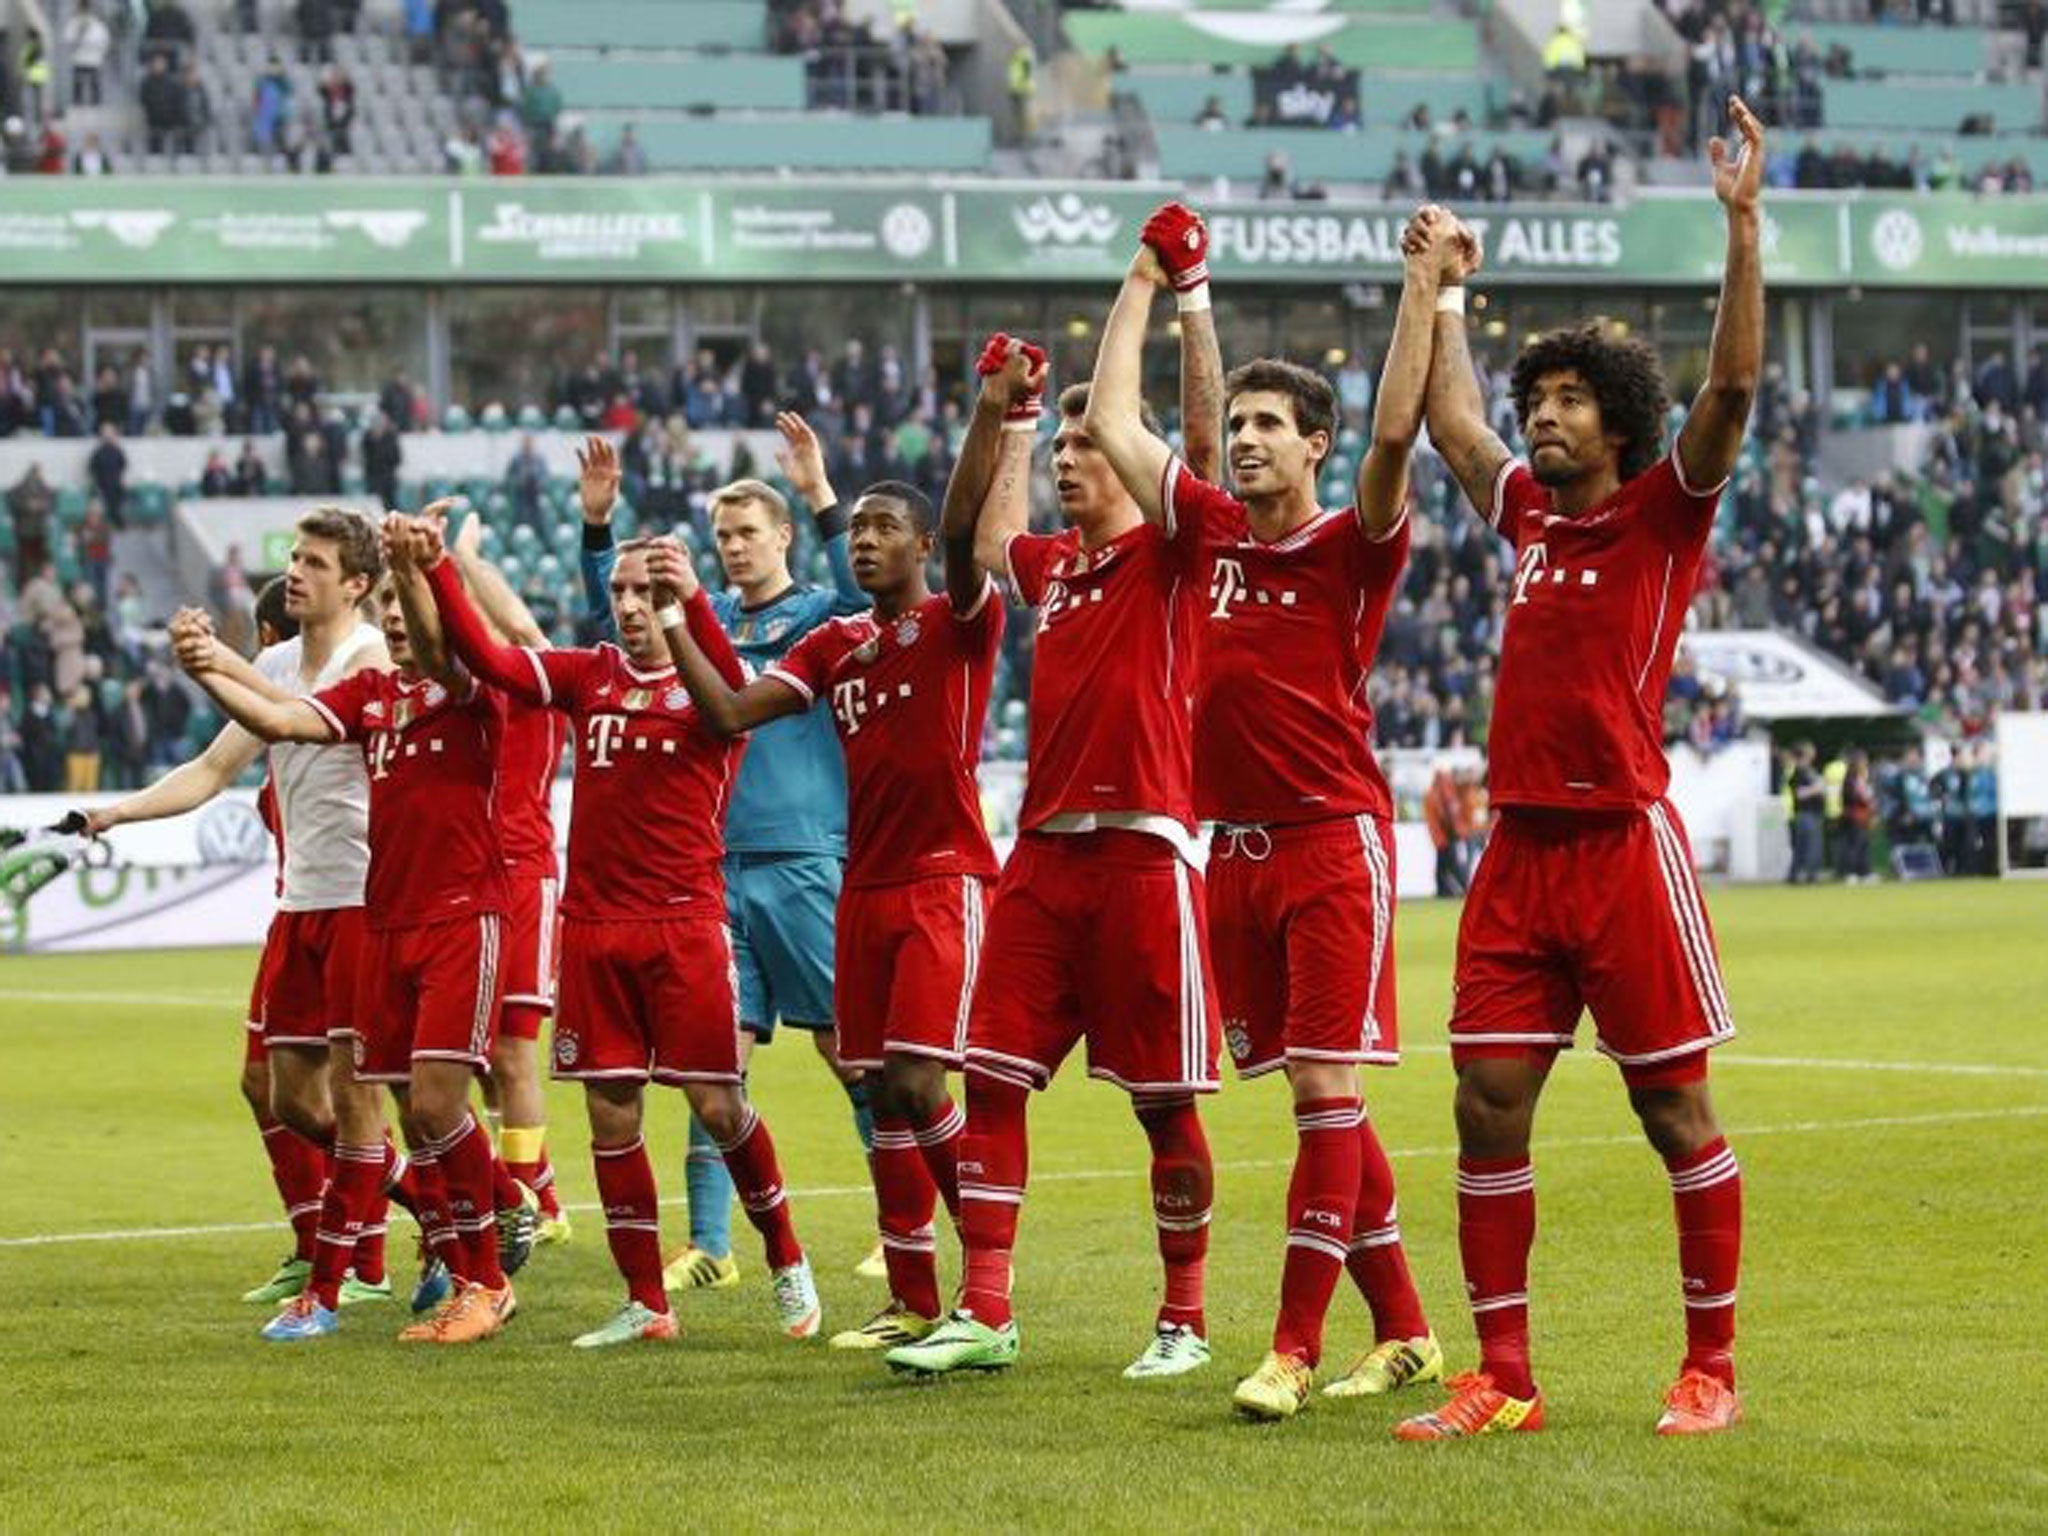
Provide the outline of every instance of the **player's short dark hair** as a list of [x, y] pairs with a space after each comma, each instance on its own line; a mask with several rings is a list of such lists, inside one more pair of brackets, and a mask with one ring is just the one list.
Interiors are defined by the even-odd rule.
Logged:
[[363, 576], [373, 585], [383, 569], [382, 547], [376, 526], [370, 519], [349, 509], [336, 506], [323, 506], [306, 513], [296, 524], [296, 532], [303, 536], [320, 539], [335, 544], [343, 578]]
[[1652, 467], [1661, 455], [1668, 392], [1659, 357], [1649, 342], [1637, 336], [1617, 334], [1597, 320], [1548, 332], [1523, 347], [1511, 371], [1511, 396], [1517, 422], [1525, 427], [1537, 382], [1549, 374], [1570, 371], [1580, 376], [1594, 395], [1604, 430], [1623, 437], [1619, 468], [1622, 480], [1631, 479]]
[[1283, 395], [1290, 401], [1297, 429], [1304, 438], [1318, 431], [1328, 434], [1334, 444], [1337, 424], [1337, 399], [1333, 388], [1322, 375], [1306, 367], [1278, 358], [1259, 358], [1235, 368], [1225, 378], [1225, 409], [1227, 417], [1230, 401], [1242, 393], [1267, 392]]
[[935, 533], [937, 526], [937, 515], [928, 497], [916, 487], [902, 480], [886, 479], [871, 484], [861, 492], [856, 502], [874, 498], [891, 501], [901, 505], [908, 514], [914, 530], [921, 534]]
[[299, 630], [298, 622], [286, 610], [286, 578], [279, 576], [268, 581], [257, 595], [254, 606], [254, 614], [260, 637], [266, 630], [271, 638], [268, 643], [279, 643], [297, 637]]
[[[1091, 381], [1081, 381], [1064, 387], [1057, 398], [1059, 415], [1064, 419], [1078, 420], [1085, 416], [1090, 397]], [[1158, 419], [1148, 404], [1141, 398], [1139, 404], [1140, 424], [1153, 436], [1164, 439], [1166, 434]]]
[[773, 523], [786, 525], [792, 521], [789, 503], [781, 493], [764, 481], [754, 478], [740, 478], [720, 487], [710, 493], [707, 504], [709, 516], [714, 517], [723, 506], [747, 503], [757, 503], [765, 507]]

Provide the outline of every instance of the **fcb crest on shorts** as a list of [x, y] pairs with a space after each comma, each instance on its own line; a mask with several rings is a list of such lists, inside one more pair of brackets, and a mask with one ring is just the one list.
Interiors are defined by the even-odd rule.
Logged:
[[646, 709], [652, 701], [653, 695], [652, 690], [644, 688], [631, 688], [622, 695], [621, 704], [626, 711], [636, 711]]
[[564, 1070], [573, 1069], [577, 1063], [580, 1055], [580, 1047], [575, 1035], [561, 1030], [558, 1025], [554, 1040], [554, 1056], [557, 1067]]
[[1251, 1054], [1251, 1044], [1249, 1035], [1243, 1024], [1237, 1021], [1229, 1021], [1224, 1032], [1225, 1043], [1234, 1062], [1243, 1063]]

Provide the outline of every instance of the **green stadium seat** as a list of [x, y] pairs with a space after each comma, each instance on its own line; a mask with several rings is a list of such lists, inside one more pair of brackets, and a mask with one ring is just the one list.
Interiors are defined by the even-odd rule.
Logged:
[[1790, 41], [1806, 35], [1824, 55], [1839, 46], [1847, 50], [1856, 74], [1960, 76], [1974, 78], [1982, 75], [1988, 65], [1989, 33], [1979, 28], [1935, 26], [1908, 27], [1854, 24], [1792, 23], [1784, 29]]
[[822, 112], [805, 114], [648, 117], [590, 116], [591, 140], [605, 153], [615, 144], [626, 121], [631, 121], [651, 169], [658, 170], [780, 171], [785, 170], [981, 171], [988, 167], [992, 140], [991, 123], [983, 117], [856, 116]]
[[534, 432], [545, 430], [548, 424], [548, 416], [537, 404], [529, 403], [521, 407], [518, 418], [518, 425], [522, 431]]
[[1826, 80], [1822, 85], [1823, 121], [1827, 128], [1957, 131], [1966, 117], [1988, 114], [2001, 134], [2039, 130], [2043, 120], [2041, 87], [2037, 84], [1935, 83], [1916, 81]]
[[[1294, 128], [1214, 130], [1155, 126], [1162, 174], [1172, 179], [1223, 176], [1254, 181], [1263, 175], [1268, 158], [1275, 153], [1284, 156], [1294, 179], [1305, 181], [1381, 182], [1388, 173], [1398, 152], [1405, 149], [1412, 159], [1419, 158], [1432, 139], [1423, 132], [1379, 129], [1353, 133]], [[1481, 131], [1453, 140], [1439, 140], [1447, 157], [1455, 152], [1456, 143], [1470, 142], [1475, 158], [1483, 160], [1496, 144], [1525, 166], [1535, 166], [1547, 151], [1550, 135], [1542, 130]]]
[[497, 402], [491, 402], [485, 406], [480, 414], [479, 424], [485, 432], [496, 434], [506, 432], [511, 425], [511, 418], [503, 405]]
[[767, 47], [765, 0], [592, 0], [514, 0], [511, 9], [512, 27], [523, 48], [689, 49], [718, 48], [759, 52]]
[[568, 107], [580, 111], [626, 108], [803, 110], [807, 104], [804, 62], [799, 56], [702, 55], [691, 57], [638, 58], [615, 50], [600, 58], [565, 58], [553, 64], [550, 72]]
[[[156, 527], [168, 523], [173, 499], [167, 487], [157, 483], [144, 483], [131, 487], [124, 508], [124, 516], [131, 526]], [[196, 495], [198, 487], [194, 486], [191, 493]]]
[[[1204, 21], [1199, 12], [1090, 12], [1069, 12], [1064, 19], [1069, 38], [1084, 53], [1099, 57], [1114, 47], [1125, 64], [1266, 64], [1278, 54], [1281, 45], [1268, 39], [1229, 35], [1232, 29]], [[1374, 14], [1347, 10], [1341, 27], [1308, 40], [1315, 47], [1328, 47], [1340, 63], [1361, 69], [1400, 68], [1451, 73], [1476, 71], [1480, 65], [1479, 30], [1474, 22], [1441, 18], [1414, 10], [1389, 15], [1394, 6]]]
[[564, 404], [555, 411], [554, 426], [558, 431], [571, 432], [580, 430], [583, 422], [574, 407]]
[[468, 411], [460, 405], [451, 405], [444, 414], [441, 427], [447, 433], [464, 433], [471, 430], [473, 423]]

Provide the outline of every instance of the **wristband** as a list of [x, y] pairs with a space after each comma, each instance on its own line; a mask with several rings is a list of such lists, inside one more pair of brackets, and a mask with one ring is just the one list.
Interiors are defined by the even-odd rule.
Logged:
[[829, 541], [847, 533], [849, 528], [849, 514], [835, 501], [813, 511], [814, 522], [821, 540]]
[[1176, 289], [1175, 294], [1177, 312], [1184, 313], [1206, 311], [1211, 308], [1209, 286], [1206, 280], [1187, 290]]
[[684, 608], [678, 604], [672, 603], [657, 610], [655, 616], [658, 626], [664, 630], [684, 626], [686, 622]]
[[609, 523], [591, 523], [586, 521], [583, 525], [582, 534], [582, 550], [593, 553], [605, 551], [613, 547], [613, 533]]
[[1007, 409], [1001, 428], [1007, 432], [1037, 433], [1042, 409], [1042, 395], [1032, 394]]
[[1466, 309], [1466, 289], [1461, 283], [1440, 289], [1435, 301], [1435, 309], [1436, 313], [1464, 315]]

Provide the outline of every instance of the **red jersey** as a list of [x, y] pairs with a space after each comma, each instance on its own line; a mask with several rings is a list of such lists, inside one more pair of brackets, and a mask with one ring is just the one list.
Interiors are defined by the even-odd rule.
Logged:
[[1031, 689], [1027, 783], [1018, 825], [1028, 832], [1058, 816], [1119, 813], [1163, 816], [1193, 834], [1191, 719], [1195, 647], [1200, 617], [1199, 552], [1189, 529], [1172, 532], [1145, 522], [1092, 551], [1084, 549], [1077, 528], [1049, 536], [1013, 536], [1006, 551], [1012, 579], [1022, 601], [1040, 609]]
[[499, 832], [508, 872], [519, 878], [552, 878], [558, 873], [551, 796], [564, 738], [563, 716], [550, 709], [512, 700], [500, 753]]
[[[631, 920], [703, 915], [724, 919], [722, 823], [742, 744], [721, 739], [700, 721], [674, 668], [638, 669], [616, 646], [544, 651], [501, 644], [490, 636], [463, 589], [452, 561], [443, 560], [428, 575], [450, 645], [466, 666], [516, 699], [567, 714], [573, 726], [575, 785], [562, 913], [576, 919]], [[737, 658], [702, 591], [685, 606], [692, 638], [733, 687], [745, 680]]]
[[956, 615], [948, 596], [935, 595], [891, 621], [871, 612], [831, 620], [808, 634], [764, 673], [796, 690], [806, 704], [826, 699], [844, 750], [848, 779], [848, 887], [876, 886], [935, 876], [973, 875], [991, 879], [999, 872], [983, 821], [975, 770], [1005, 617], [991, 581], [969, 615]]
[[1195, 690], [1195, 804], [1201, 819], [1238, 823], [1293, 823], [1363, 813], [1391, 817], [1392, 797], [1372, 750], [1372, 717], [1365, 681], [1406, 561], [1409, 537], [1407, 516], [1379, 540], [1367, 537], [1354, 507], [1324, 513], [1272, 543], [1254, 538], [1245, 504], [1197, 476], [1176, 457], [1165, 472], [1166, 498], [1178, 523], [1193, 526], [1209, 568]]
[[1507, 615], [1488, 749], [1491, 799], [1497, 805], [1608, 810], [1642, 809], [1664, 795], [1670, 774], [1662, 746], [1662, 707], [1667, 681], [1721, 490], [1694, 492], [1686, 486], [1673, 454], [1625, 484], [1608, 500], [1572, 518], [1559, 515], [1527, 466], [1510, 461], [1496, 482], [1491, 521], [1517, 548], [1517, 568]]
[[471, 680], [466, 694], [456, 694], [438, 682], [385, 670], [363, 670], [307, 698], [337, 738], [362, 745], [370, 792], [368, 834], [370, 857], [365, 896], [365, 922], [372, 931], [505, 911], [508, 897], [495, 809], [498, 753], [505, 722], [505, 702], [500, 694]]

